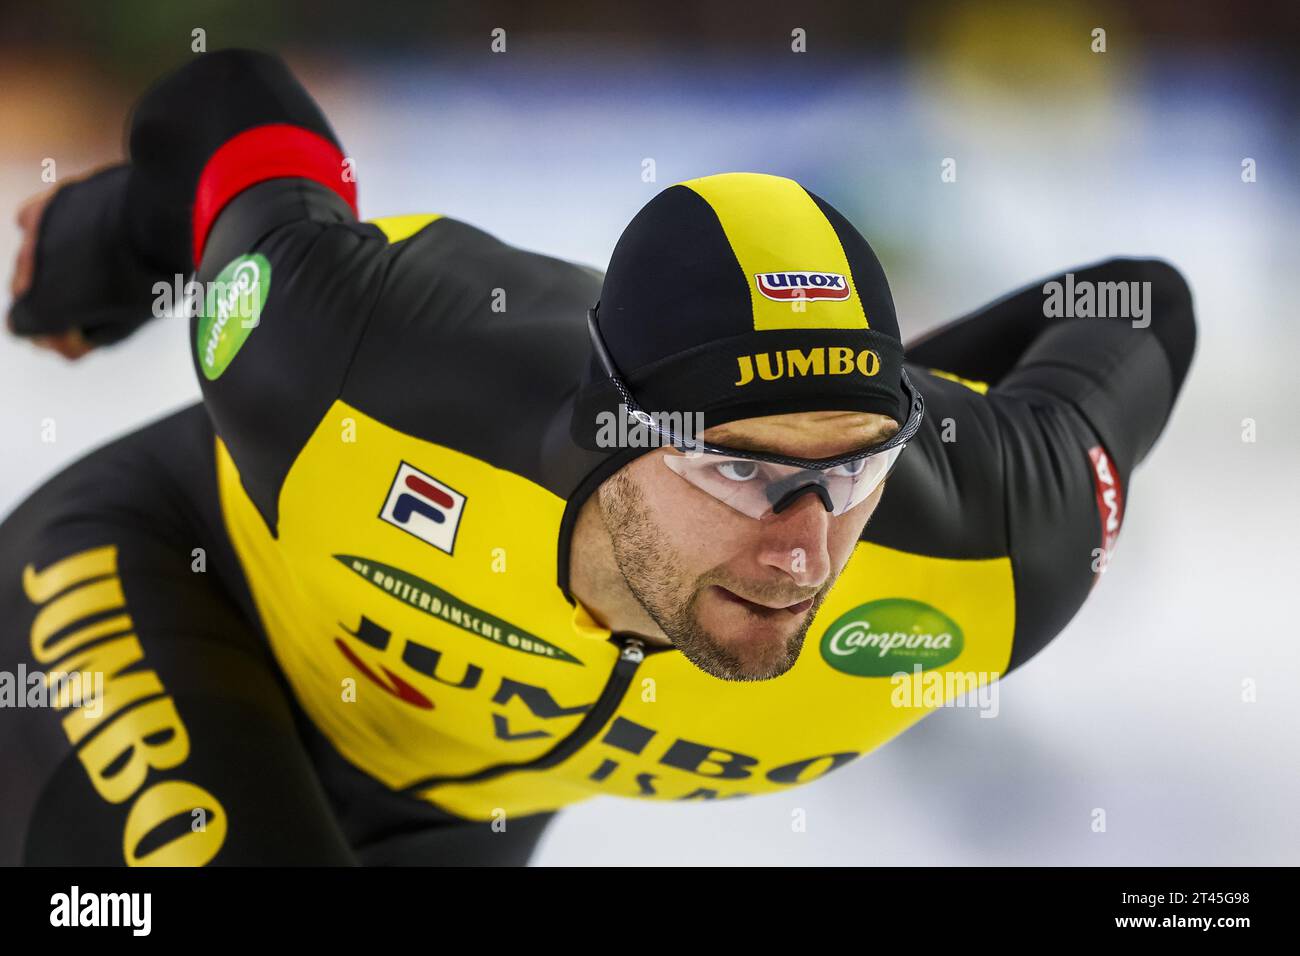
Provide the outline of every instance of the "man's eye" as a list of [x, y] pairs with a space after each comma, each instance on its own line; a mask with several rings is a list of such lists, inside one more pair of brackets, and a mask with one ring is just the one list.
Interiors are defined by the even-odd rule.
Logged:
[[747, 461], [731, 461], [722, 463], [716, 466], [718, 473], [728, 480], [740, 482], [750, 480], [756, 476], [758, 472], [757, 462]]
[[839, 474], [854, 477], [862, 473], [866, 466], [867, 458], [861, 458], [836, 467], [832, 471]]

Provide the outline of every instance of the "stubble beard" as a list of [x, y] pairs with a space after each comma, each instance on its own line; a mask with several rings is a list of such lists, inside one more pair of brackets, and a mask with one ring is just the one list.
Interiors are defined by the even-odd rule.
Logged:
[[[715, 568], [701, 575], [691, 584], [686, 584], [678, 571], [679, 561], [648, 512], [639, 488], [624, 474], [615, 474], [599, 494], [600, 511], [612, 544], [619, 571], [631, 593], [679, 651], [697, 667], [716, 678], [731, 681], [762, 681], [781, 676], [793, 667], [799, 656], [807, 633], [835, 578], [831, 578], [816, 594], [799, 627], [778, 646], [761, 649], [758, 659], [747, 662], [701, 624], [697, 615], [699, 599], [711, 585], [728, 586], [729, 576]], [[756, 597], [775, 597], [750, 584], [743, 590]]]

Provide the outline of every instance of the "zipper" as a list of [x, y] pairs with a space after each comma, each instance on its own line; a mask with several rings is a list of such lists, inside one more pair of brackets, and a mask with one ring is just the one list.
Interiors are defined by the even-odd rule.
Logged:
[[645, 655], [645, 641], [633, 634], [613, 634], [609, 639], [620, 648], [620, 654], [599, 696], [575, 729], [541, 756], [525, 762], [497, 764], [469, 774], [428, 777], [402, 788], [404, 792], [413, 794], [433, 786], [451, 783], [475, 783], [495, 778], [511, 772], [548, 769], [565, 761], [596, 736], [614, 714]]

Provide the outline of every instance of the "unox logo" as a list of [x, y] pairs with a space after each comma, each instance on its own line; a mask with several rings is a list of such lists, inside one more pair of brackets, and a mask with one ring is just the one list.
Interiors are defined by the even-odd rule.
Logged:
[[403, 461], [395, 477], [380, 515], [381, 519], [411, 534], [449, 554], [453, 553], [455, 538], [466, 500], [465, 496]]
[[758, 291], [768, 298], [779, 301], [804, 300], [820, 300], [841, 301], [849, 298], [851, 292], [845, 275], [811, 271], [780, 272], [755, 274]]

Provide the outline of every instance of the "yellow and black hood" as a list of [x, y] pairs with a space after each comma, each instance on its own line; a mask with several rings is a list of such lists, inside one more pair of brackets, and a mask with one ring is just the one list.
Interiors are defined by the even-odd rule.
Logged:
[[[907, 408], [899, 381], [903, 352], [892, 298], [884, 272], [867, 241], [836, 209], [792, 179], [756, 173], [727, 173], [689, 180], [662, 191], [633, 218], [618, 242], [604, 278], [597, 315], [599, 330], [612, 359], [639, 404], [649, 412], [702, 413], [706, 427], [742, 418], [802, 411], [843, 409], [877, 412], [904, 422]], [[596, 449], [600, 413], [617, 411], [620, 396], [593, 353], [575, 403], [571, 434], [579, 446]]]

